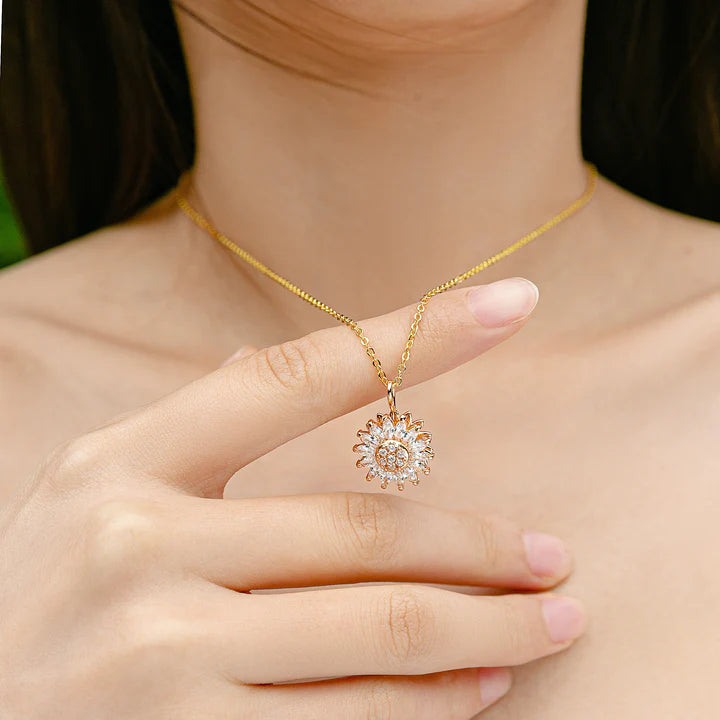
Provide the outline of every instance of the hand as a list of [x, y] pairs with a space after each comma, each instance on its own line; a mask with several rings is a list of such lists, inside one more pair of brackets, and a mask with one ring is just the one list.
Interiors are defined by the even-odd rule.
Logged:
[[[4, 718], [132, 719], [327, 718], [462, 719], [473, 717], [506, 690], [510, 679], [506, 667], [565, 649], [583, 629], [582, 612], [577, 602], [545, 593], [473, 596], [421, 583], [494, 586], [502, 589], [546, 590], [569, 573], [569, 560], [558, 540], [522, 531], [506, 520], [440, 509], [386, 493], [344, 493], [236, 500], [222, 500], [224, 484], [242, 466], [288, 440], [378, 397], [383, 391], [353, 334], [341, 326], [247, 356], [154, 403], [64, 445], [47, 459], [0, 527], [0, 616], [4, 632], [0, 650], [0, 691]], [[516, 332], [534, 305], [534, 292], [517, 279], [474, 290], [455, 290], [432, 300], [413, 357], [412, 376], [420, 381], [468, 360]], [[367, 331], [380, 351], [402, 338], [412, 311], [407, 309], [367, 322]], [[250, 595], [250, 589], [312, 587], [367, 581], [383, 584]]]

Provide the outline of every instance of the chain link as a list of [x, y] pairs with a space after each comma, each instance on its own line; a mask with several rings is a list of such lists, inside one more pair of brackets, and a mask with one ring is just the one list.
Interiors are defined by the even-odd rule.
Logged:
[[393, 387], [400, 387], [428, 303], [431, 298], [454, 287], [500, 261], [520, 249], [582, 209], [593, 197], [597, 182], [598, 173], [595, 166], [587, 163], [588, 181], [584, 193], [572, 203], [553, 217], [512, 244], [461, 274], [431, 289], [424, 294], [417, 304], [406, 343], [393, 380], [389, 380], [375, 351], [360, 325], [347, 315], [342, 314], [274, 271], [219, 231], [202, 215], [192, 206], [186, 197], [179, 195], [176, 199], [177, 205], [194, 223], [251, 266], [304, 301], [324, 312], [353, 330], [371, 361], [380, 380], [386, 388], [391, 382]]

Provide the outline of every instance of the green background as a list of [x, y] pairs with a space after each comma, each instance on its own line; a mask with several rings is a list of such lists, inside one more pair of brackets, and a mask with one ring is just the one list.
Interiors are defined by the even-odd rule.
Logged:
[[20, 232], [13, 218], [13, 214], [5, 193], [0, 186], [0, 268], [22, 259], [26, 253]]

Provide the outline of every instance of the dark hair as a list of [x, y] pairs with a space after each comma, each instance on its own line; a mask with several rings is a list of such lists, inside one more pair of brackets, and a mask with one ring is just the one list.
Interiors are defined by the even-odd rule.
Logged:
[[[193, 114], [182, 51], [169, 0], [67, 0], [5, 0], [3, 67], [0, 79], [0, 151], [7, 188], [32, 250], [37, 252], [106, 225], [125, 220], [171, 188], [194, 160]], [[702, 217], [720, 221], [720, 7], [716, 0], [590, 0], [588, 7], [582, 100], [582, 137], [585, 156], [597, 164], [601, 172], [624, 187], [659, 204]]]
[[0, 151], [6, 187], [31, 251], [38, 252], [98, 228], [127, 218], [176, 184], [180, 172], [191, 165], [194, 154], [193, 116], [183, 55], [169, 0], [10, 0], [5, 3], [0, 84]]

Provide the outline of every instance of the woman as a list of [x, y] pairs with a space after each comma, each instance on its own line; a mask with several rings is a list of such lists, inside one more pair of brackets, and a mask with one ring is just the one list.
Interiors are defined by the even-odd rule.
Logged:
[[[660, 208], [601, 178], [591, 200], [575, 214], [469, 282], [429, 300], [396, 403], [425, 417], [438, 452], [430, 476], [401, 495], [366, 485], [349, 463], [351, 438], [377, 408], [357, 409], [386, 395], [356, 335], [241, 261], [182, 213], [172, 188], [191, 163], [177, 190], [224, 234], [299, 285], [360, 322], [389, 375], [402, 350], [419, 295], [538, 227], [582, 195], [589, 179], [580, 148], [579, 115], [585, 8], [573, 0], [423, 0], [417, 4], [184, 0], [173, 6], [192, 87], [194, 135], [170, 9], [165, 3], [94, 3], [81, 12], [55, 3], [8, 2], [3, 81], [3, 155], [10, 191], [36, 250], [95, 231], [5, 272], [0, 283], [3, 318], [3, 492], [0, 690], [6, 716], [28, 718], [471, 718], [709, 718], [718, 709], [717, 522], [718, 333], [720, 232], [715, 224]], [[678, 17], [640, 2], [591, 6], [586, 74], [598, 94], [584, 98], [585, 148], [610, 167], [641, 167], [634, 186], [710, 218], [718, 179], [717, 10], [699, 0]], [[610, 100], [622, 84], [642, 90], [619, 110]], [[635, 107], [634, 125], [607, 121]]]

